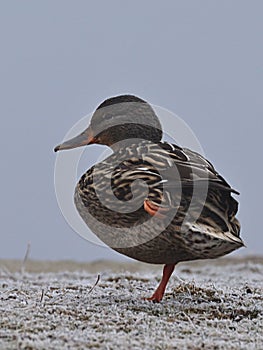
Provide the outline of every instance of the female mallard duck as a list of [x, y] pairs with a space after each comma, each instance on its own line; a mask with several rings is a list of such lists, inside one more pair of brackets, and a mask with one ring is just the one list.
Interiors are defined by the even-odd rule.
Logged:
[[94, 113], [87, 129], [76, 137], [56, 147], [55, 151], [74, 148], [95, 143], [110, 146], [114, 153], [87, 171], [81, 178], [77, 185], [74, 196], [75, 204], [81, 217], [97, 236], [105, 243], [115, 250], [130, 257], [147, 263], [164, 264], [163, 277], [157, 289], [149, 300], [159, 302], [163, 297], [167, 283], [177, 263], [182, 261], [217, 258], [244, 246], [239, 236], [240, 226], [235, 216], [239, 204], [230, 194], [236, 193], [216, 171], [210, 162], [197, 153], [166, 142], [161, 142], [162, 130], [159, 120], [151, 106], [139, 97], [124, 95], [111, 98], [103, 102]]

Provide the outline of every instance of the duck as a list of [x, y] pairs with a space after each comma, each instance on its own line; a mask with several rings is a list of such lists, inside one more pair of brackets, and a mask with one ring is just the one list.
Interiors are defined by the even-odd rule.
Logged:
[[126, 256], [145, 263], [164, 265], [161, 281], [151, 297], [145, 299], [159, 303], [163, 298], [167, 285], [176, 265], [181, 262], [203, 259], [215, 259], [232, 252], [245, 245], [240, 237], [240, 224], [236, 216], [238, 209], [238, 202], [233, 196], [238, 194], [215, 169], [211, 162], [195, 151], [162, 140], [163, 134], [161, 122], [150, 103], [134, 95], [121, 95], [108, 98], [99, 105], [93, 114], [87, 128], [77, 136], [55, 147], [54, 152], [95, 144], [107, 146], [113, 151], [108, 157], [94, 165], [82, 175], [75, 188], [74, 200], [78, 213], [91, 230], [109, 247]]

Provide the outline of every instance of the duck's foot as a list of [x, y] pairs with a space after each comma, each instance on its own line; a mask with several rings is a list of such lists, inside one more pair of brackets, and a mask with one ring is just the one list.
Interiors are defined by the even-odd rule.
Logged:
[[157, 292], [157, 289], [152, 296], [148, 298], [143, 298], [146, 300], [151, 301], [157, 303], [158, 303], [162, 300], [163, 296], [164, 293], [161, 293]]
[[167, 213], [170, 210], [167, 208], [163, 208], [154, 204], [150, 201], [149, 200], [145, 200], [144, 203], [144, 210], [149, 214], [158, 218], [159, 219], [163, 219], [165, 218]]
[[162, 279], [159, 285], [153, 295], [149, 298], [145, 298], [145, 300], [147, 300], [159, 303], [162, 299], [168, 282], [170, 277], [172, 274], [174, 270], [175, 264], [168, 264], [164, 266], [163, 270], [163, 274]]

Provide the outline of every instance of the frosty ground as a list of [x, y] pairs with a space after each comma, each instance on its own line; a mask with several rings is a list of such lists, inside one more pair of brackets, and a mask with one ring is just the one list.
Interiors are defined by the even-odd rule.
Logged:
[[249, 257], [245, 258], [225, 258], [212, 261], [185, 263], [179, 264], [169, 283], [163, 302], [157, 304], [142, 299], [151, 295], [160, 280], [162, 267], [136, 263], [127, 263], [99, 262], [88, 264], [69, 262], [40, 262], [28, 261], [22, 268], [19, 261], [0, 260], [0, 349], [158, 349], [263, 349], [263, 285], [262, 281], [263, 267], [263, 257]]

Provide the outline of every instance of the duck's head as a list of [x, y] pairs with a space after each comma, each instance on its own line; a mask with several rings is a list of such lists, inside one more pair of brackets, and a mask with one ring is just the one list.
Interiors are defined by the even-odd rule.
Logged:
[[106, 100], [98, 106], [91, 119], [90, 124], [87, 129], [77, 136], [55, 147], [55, 152], [61, 150], [70, 149], [82, 146], [96, 143], [106, 145], [111, 147], [115, 144], [123, 140], [136, 139], [148, 140], [154, 143], [156, 143], [160, 141], [162, 137], [162, 129], [159, 120], [151, 106], [145, 101], [135, 96], [129, 95], [120, 95], [122, 96], [113, 97]]

